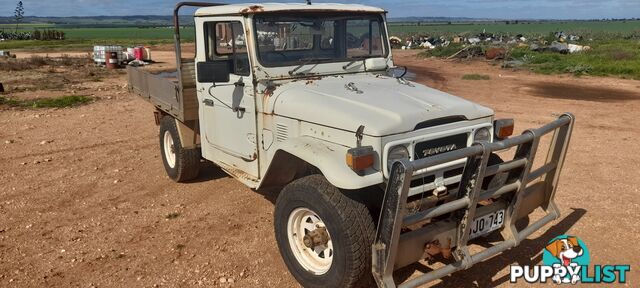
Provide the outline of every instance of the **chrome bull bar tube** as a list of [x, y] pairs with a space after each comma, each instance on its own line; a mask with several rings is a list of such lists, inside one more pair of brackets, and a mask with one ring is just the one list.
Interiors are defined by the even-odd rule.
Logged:
[[[468, 268], [475, 264], [518, 245], [524, 239], [550, 222], [560, 217], [560, 213], [554, 201], [557, 184], [570, 140], [575, 118], [571, 113], [565, 113], [556, 120], [537, 129], [526, 130], [521, 135], [493, 143], [475, 143], [470, 147], [413, 161], [405, 160], [395, 162], [392, 167], [385, 194], [372, 251], [372, 272], [379, 287], [397, 287], [393, 278], [393, 271], [421, 259], [427, 243], [431, 240], [448, 235], [451, 247], [455, 246], [453, 253], [455, 262], [398, 285], [400, 287], [415, 287]], [[409, 215], [406, 208], [411, 179], [415, 171], [463, 158], [467, 159], [461, 179], [458, 194], [455, 200]], [[492, 209], [505, 209], [504, 227], [501, 233], [505, 240], [476, 254], [471, 254], [468, 248], [471, 226], [475, 218], [490, 213]], [[538, 147], [540, 138], [553, 132], [546, 161], [542, 167], [531, 171]], [[507, 172], [513, 180], [501, 187], [483, 190], [482, 185], [484, 177]], [[488, 160], [491, 152], [516, 147], [514, 159], [488, 167]], [[515, 225], [515, 221], [527, 215], [540, 206], [547, 214], [519, 232]], [[452, 212], [450, 219], [430, 222], [424, 226], [409, 232], [401, 233], [402, 228], [430, 220]], [[514, 193], [512, 199], [497, 201], [490, 205], [478, 207], [479, 201], [499, 196], [510, 192]], [[528, 186], [532, 182], [538, 179], [542, 180]]]

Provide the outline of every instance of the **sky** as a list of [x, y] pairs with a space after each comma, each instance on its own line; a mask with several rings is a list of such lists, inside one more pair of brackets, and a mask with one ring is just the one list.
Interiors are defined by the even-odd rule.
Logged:
[[[389, 11], [389, 17], [406, 17], [410, 16], [427, 17], [461, 17], [507, 19], [591, 19], [614, 18], [631, 18], [640, 17], [640, 0], [480, 0], [352, 0], [311, 0], [318, 3], [323, 2], [356, 3], [381, 7]], [[26, 16], [82, 16], [153, 15], [171, 15], [174, 4], [180, 0], [69, 0], [23, 0]], [[0, 16], [12, 16], [18, 0], [0, 0]], [[304, 2], [304, 0], [265, 0], [262, 2]], [[244, 3], [252, 1], [220, 0], [225, 3]]]

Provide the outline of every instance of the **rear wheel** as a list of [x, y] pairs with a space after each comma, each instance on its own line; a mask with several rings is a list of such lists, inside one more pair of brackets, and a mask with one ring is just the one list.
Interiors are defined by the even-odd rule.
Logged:
[[332, 185], [321, 175], [310, 175], [297, 180], [287, 185], [282, 191], [277, 200], [275, 210], [275, 234], [281, 255], [290, 272], [303, 287], [368, 287], [374, 285], [371, 272], [371, 247], [375, 233], [372, 219], [365, 205], [348, 197], [341, 191]]
[[200, 149], [184, 149], [180, 139], [175, 119], [169, 116], [166, 116], [161, 119], [159, 136], [161, 152], [164, 166], [168, 176], [176, 182], [182, 182], [194, 179], [198, 176], [200, 164]]

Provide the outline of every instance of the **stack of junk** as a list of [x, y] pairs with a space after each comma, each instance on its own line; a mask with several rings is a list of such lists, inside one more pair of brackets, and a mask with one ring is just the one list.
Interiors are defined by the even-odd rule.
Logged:
[[120, 68], [123, 65], [141, 66], [148, 65], [151, 61], [151, 51], [149, 47], [139, 46], [124, 49], [122, 46], [94, 46], [93, 57], [95, 63], [99, 65], [103, 65], [110, 69]]
[[16, 55], [11, 54], [9, 51], [6, 51], [0, 50], [0, 58], [16, 58]]
[[[457, 44], [466, 49], [470, 46], [486, 46], [503, 47], [516, 46], [520, 48], [524, 48], [529, 47], [531, 51], [536, 51], [541, 52], [545, 51], [565, 54], [572, 53], [578, 53], [591, 50], [591, 47], [575, 44], [579, 41], [583, 40], [583, 37], [578, 35], [568, 35], [563, 32], [555, 32], [553, 36], [553, 40], [543, 37], [528, 39], [522, 34], [513, 35], [509, 34], [495, 34], [484, 31], [480, 33], [464, 36], [460, 35], [456, 35], [452, 37], [439, 36], [431, 36], [417, 35], [406, 37], [404, 41], [400, 37], [394, 36], [390, 36], [390, 42], [393, 48], [400, 49], [424, 49], [428, 50], [440, 47], [446, 47], [452, 44]], [[490, 56], [490, 58], [501, 59], [499, 52], [496, 57]]]

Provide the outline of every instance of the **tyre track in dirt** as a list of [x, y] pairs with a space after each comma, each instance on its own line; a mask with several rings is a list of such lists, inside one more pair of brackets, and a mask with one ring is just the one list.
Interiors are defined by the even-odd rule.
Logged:
[[155, 140], [155, 136], [154, 138], [145, 137], [147, 138], [129, 139], [124, 139], [118, 140], [102, 143], [96, 143], [88, 145], [79, 146], [60, 149], [50, 150], [45, 152], [33, 153], [27, 154], [4, 158], [0, 158], [0, 161], [11, 160], [18, 160], [31, 157], [38, 156], [51, 156], [57, 154], [73, 151], [92, 149], [103, 147], [112, 146], [118, 144], [137, 144], [135, 145], [130, 145], [140, 148], [149, 148], [157, 145], [150, 144], [142, 145], [142, 146], [137, 143], [142, 142], [149, 142], [143, 140]]

